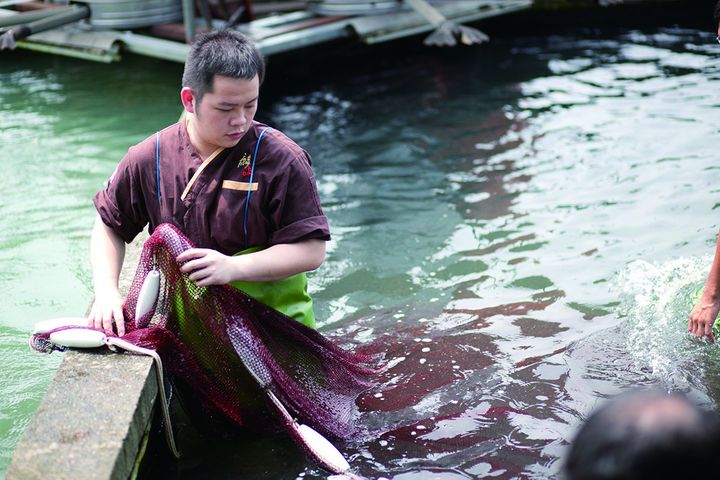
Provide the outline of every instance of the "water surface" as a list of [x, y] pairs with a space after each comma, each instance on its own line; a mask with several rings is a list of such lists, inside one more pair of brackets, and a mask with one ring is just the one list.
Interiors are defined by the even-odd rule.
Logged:
[[[544, 478], [556, 476], [565, 447], [580, 421], [604, 398], [632, 386], [653, 385], [686, 392], [703, 405], [716, 406], [718, 349], [690, 340], [684, 332], [694, 290], [704, 282], [717, 231], [720, 56], [712, 34], [671, 24], [637, 29], [617, 27], [499, 38], [490, 46], [446, 52], [418, 49], [338, 62], [340, 73], [318, 65], [310, 81], [292, 67], [272, 67], [259, 118], [283, 130], [313, 155], [321, 198], [334, 233], [326, 262], [311, 280], [322, 330], [340, 341], [384, 353], [390, 364], [380, 386], [360, 400], [362, 422], [385, 433], [341, 446], [362, 475], [397, 479]], [[0, 63], [0, 222], [0, 287], [8, 299], [0, 314], [0, 356], [6, 375], [0, 390], [0, 472], [7, 468], [14, 446], [40, 400], [60, 357], [32, 354], [25, 345], [32, 324], [39, 319], [82, 313], [89, 301], [88, 233], [93, 220], [92, 196], [107, 178], [128, 146], [177, 119], [179, 66], [136, 58], [118, 67], [19, 53]], [[186, 465], [178, 476], [206, 475], [251, 478], [323, 478], [322, 471], [306, 466], [289, 445], [274, 441], [208, 458], [204, 465]]]

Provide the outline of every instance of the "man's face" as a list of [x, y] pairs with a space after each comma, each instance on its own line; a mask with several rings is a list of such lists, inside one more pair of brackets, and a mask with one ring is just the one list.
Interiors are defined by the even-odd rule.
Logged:
[[192, 119], [192, 127], [204, 146], [214, 149], [219, 147], [230, 148], [235, 146], [245, 134], [250, 126], [257, 110], [259, 90], [259, 80], [257, 76], [250, 80], [232, 78], [221, 76], [215, 76], [212, 92], [206, 92], [198, 105], [197, 99], [193, 100], [195, 118]]

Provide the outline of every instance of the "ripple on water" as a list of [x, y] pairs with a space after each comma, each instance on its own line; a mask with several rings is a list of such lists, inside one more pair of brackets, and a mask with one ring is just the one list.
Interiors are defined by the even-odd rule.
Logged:
[[[717, 183], [709, 170], [716, 166], [718, 56], [695, 31], [663, 29], [604, 38], [584, 34], [512, 39], [510, 47], [438, 56], [424, 53], [353, 78], [281, 98], [269, 105], [271, 121], [313, 153], [320, 190], [335, 236], [324, 267], [314, 275], [315, 300], [324, 328], [366, 349], [384, 352], [389, 363], [379, 386], [360, 401], [362, 422], [378, 435], [342, 446], [363, 475], [399, 478], [546, 478], [553, 475], [573, 430], [600, 400], [630, 386], [659, 384], [689, 390], [706, 401], [713, 386], [714, 351], [683, 334], [690, 287], [699, 285], [707, 259], [674, 265], [662, 259], [705, 252], [718, 229], [707, 220], [715, 213]], [[86, 293], [87, 273], [79, 275], [82, 205], [105, 180], [128, 145], [176, 118], [177, 71], [150, 63], [120, 70], [64, 62], [65, 69], [21, 69], [32, 78], [12, 83], [11, 99], [1, 92], [0, 140], [11, 157], [10, 175], [0, 175], [1, 217], [0, 257], [8, 267], [0, 276], [0, 285], [18, 298], [0, 322], [0, 358], [12, 372], [0, 395], [4, 447], [17, 440], [21, 423], [28, 419], [41, 384], [58, 357], [24, 356], [24, 337], [7, 326], [23, 330], [28, 310], [43, 317], [60, 305], [47, 300]], [[657, 259], [658, 264], [631, 263], [619, 282], [623, 293], [609, 293], [606, 281], [636, 258]], [[241, 454], [220, 460], [230, 473], [249, 458]], [[310, 466], [299, 476], [322, 479], [323, 473]], [[107, 98], [106, 91], [121, 92], [121, 98]], [[74, 246], [57, 241], [66, 234]]]
[[62, 357], [58, 355], [50, 355], [40, 354], [30, 350], [27, 343], [28, 339], [27, 333], [0, 325], [0, 364], [3, 370], [2, 395], [0, 395], [0, 472], [6, 471], [12, 457], [16, 444], [30, 420], [32, 412], [36, 409], [49, 382]]

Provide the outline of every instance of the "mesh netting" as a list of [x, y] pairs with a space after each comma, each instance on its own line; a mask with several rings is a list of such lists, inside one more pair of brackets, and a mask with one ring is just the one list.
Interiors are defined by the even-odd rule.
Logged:
[[[339, 438], [349, 438], [360, 432], [354, 424], [355, 400], [360, 393], [372, 386], [370, 379], [377, 371], [373, 366], [377, 358], [344, 350], [316, 331], [255, 300], [244, 293], [228, 285], [199, 287], [180, 271], [176, 257], [193, 245], [173, 226], [164, 224], [157, 227], [145, 244], [124, 308], [128, 331], [122, 338], [138, 346], [154, 349], [160, 354], [167, 371], [174, 379], [191, 387], [193, 397], [206, 409], [221, 411], [226, 417], [242, 427], [267, 429], [269, 410], [260, 384], [266, 385], [298, 420], [327, 435]], [[160, 271], [162, 278], [157, 310], [138, 318], [133, 317], [143, 280], [152, 269]], [[276, 418], [275, 424], [280, 429], [282, 420]]]

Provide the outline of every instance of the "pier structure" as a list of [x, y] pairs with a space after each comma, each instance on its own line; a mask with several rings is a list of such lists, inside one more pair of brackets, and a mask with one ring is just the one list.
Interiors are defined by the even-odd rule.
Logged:
[[184, 63], [191, 42], [196, 33], [210, 29], [232, 28], [250, 36], [264, 55], [268, 56], [337, 42], [371, 45], [434, 32], [442, 20], [458, 25], [472, 23], [529, 9], [551, 10], [572, 7], [600, 7], [621, 4], [670, 2], [674, 0], [253, 0], [200, 0], [0, 0], [0, 31], [26, 23], [39, 29], [8, 47], [0, 34], [0, 56], [3, 48], [19, 48], [109, 63], [119, 61], [126, 52], [175, 62]]
[[[182, 63], [186, 57], [191, 39], [198, 32], [209, 29], [233, 28], [251, 37], [266, 56], [339, 41], [371, 45], [434, 31], [438, 27], [401, 0], [324, 0], [273, 2], [260, 2], [252, 6], [252, 20], [239, 22], [237, 11], [228, 18], [217, 18], [209, 9], [207, 0], [88, 0], [67, 5], [67, 0], [56, 0], [64, 3], [43, 2], [23, 0], [0, 0], [0, 25], [0, 29], [17, 25], [19, 21], [43, 21], [60, 9], [80, 5], [90, 7], [86, 17], [55, 28], [33, 34], [17, 42], [17, 48], [62, 55], [109, 63], [119, 61], [126, 52]], [[446, 20], [459, 24], [470, 23], [530, 8], [534, 0], [433, 0], [432, 5]], [[112, 3], [146, 5], [147, 14], [140, 18], [135, 5], [126, 6], [125, 11], [108, 5]], [[240, 8], [247, 14], [250, 0], [246, 0], [246, 6]], [[82, 15], [79, 11], [68, 15]]]

